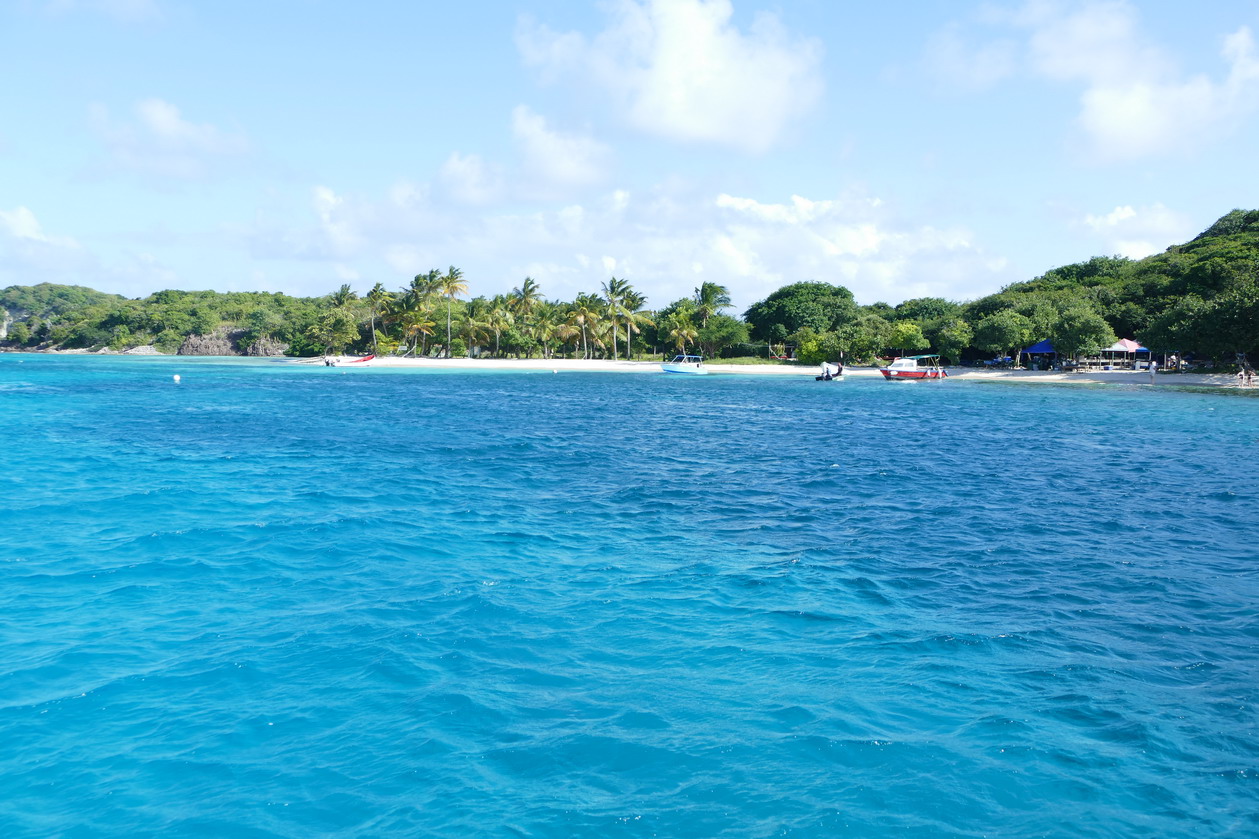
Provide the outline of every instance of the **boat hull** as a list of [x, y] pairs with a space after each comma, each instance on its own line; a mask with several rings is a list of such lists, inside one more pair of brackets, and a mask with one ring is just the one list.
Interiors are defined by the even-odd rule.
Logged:
[[701, 365], [681, 363], [670, 363], [666, 362], [661, 364], [661, 368], [663, 372], [669, 373], [691, 375], [705, 375], [709, 372]]
[[892, 370], [885, 368], [880, 368], [880, 371], [886, 380], [902, 380], [906, 381], [923, 380], [935, 380], [942, 379], [947, 377], [947, 372], [943, 370]]

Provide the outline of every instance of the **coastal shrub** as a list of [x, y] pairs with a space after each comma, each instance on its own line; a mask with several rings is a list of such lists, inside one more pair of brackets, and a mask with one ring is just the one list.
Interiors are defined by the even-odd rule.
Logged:
[[159, 333], [155, 338], [153, 343], [157, 350], [164, 354], [175, 354], [179, 349], [183, 341], [183, 336], [170, 328]]
[[1078, 306], [1063, 311], [1053, 328], [1051, 337], [1054, 347], [1059, 353], [1068, 357], [1074, 357], [1084, 354], [1094, 354], [1118, 340], [1113, 331], [1104, 319], [1089, 307]]
[[727, 315], [717, 314], [710, 317], [706, 326], [701, 326], [698, 331], [698, 342], [704, 355], [711, 357], [722, 355], [730, 347], [746, 343], [749, 337], [747, 325]]
[[30, 330], [26, 323], [20, 322], [10, 327], [8, 331], [8, 340], [16, 345], [21, 346], [27, 344], [31, 336]]
[[1029, 319], [1013, 310], [1002, 310], [981, 319], [975, 328], [973, 340], [978, 349], [1004, 357], [1040, 340], [1036, 335]]
[[110, 349], [120, 352], [134, 346], [139, 342], [134, 340], [130, 329], [125, 326], [118, 326], [114, 328], [112, 337], [108, 345]]
[[932, 341], [932, 346], [941, 357], [954, 364], [960, 361], [963, 353], [973, 340], [974, 332], [967, 322], [959, 317], [951, 319], [937, 330]]
[[844, 287], [818, 282], [803, 282], [785, 286], [770, 294], [765, 300], [752, 305], [744, 314], [752, 337], [758, 340], [779, 342], [807, 327], [819, 332], [833, 330], [856, 319], [858, 310], [851, 291]]
[[461, 338], [452, 338], [451, 345], [451, 353], [452, 357], [465, 358], [468, 354], [466, 342]]
[[908, 320], [901, 320], [893, 323], [889, 338], [888, 347], [897, 349], [903, 353], [907, 351], [911, 352], [928, 349], [929, 343], [918, 323]]

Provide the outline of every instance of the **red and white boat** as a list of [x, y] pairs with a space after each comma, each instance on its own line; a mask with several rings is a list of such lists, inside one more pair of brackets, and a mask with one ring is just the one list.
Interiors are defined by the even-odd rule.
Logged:
[[908, 381], [913, 380], [939, 380], [947, 377], [947, 372], [940, 364], [940, 359], [938, 355], [919, 355], [913, 356], [896, 358], [888, 365], [879, 369], [886, 380]]

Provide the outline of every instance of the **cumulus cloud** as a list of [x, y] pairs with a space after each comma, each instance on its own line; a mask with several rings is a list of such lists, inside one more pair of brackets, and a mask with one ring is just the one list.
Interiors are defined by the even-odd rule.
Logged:
[[59, 248], [76, 249], [80, 246], [75, 240], [69, 237], [53, 236], [45, 233], [40, 223], [33, 212], [25, 206], [20, 206], [11, 211], [0, 210], [0, 233], [4, 234], [12, 241], [30, 243]]
[[975, 297], [1013, 280], [1007, 261], [984, 251], [967, 230], [901, 223], [881, 200], [857, 194], [819, 200], [796, 195], [778, 203], [732, 194], [695, 194], [665, 186], [638, 195], [619, 189], [598, 194], [586, 202], [532, 212], [499, 212], [431, 206], [422, 196], [402, 207], [389, 196], [378, 200], [340, 195], [326, 188], [312, 194], [312, 223], [306, 232], [288, 234], [275, 241], [297, 245], [292, 252], [272, 251], [275, 258], [318, 258], [330, 265], [351, 266], [365, 277], [380, 275], [364, 266], [383, 265], [398, 278], [397, 286], [417, 272], [456, 261], [473, 283], [473, 294], [506, 292], [528, 274], [540, 282], [546, 296], [566, 299], [595, 289], [611, 275], [625, 276], [658, 307], [686, 294], [706, 279], [728, 286], [738, 307], [744, 308], [784, 284], [808, 279], [847, 285], [862, 302], [897, 301], [917, 296]]
[[454, 151], [438, 172], [437, 181], [448, 197], [461, 204], [478, 205], [489, 204], [501, 197], [503, 193], [503, 177], [498, 168], [487, 163], [477, 154], [464, 155]]
[[1188, 240], [1193, 232], [1192, 223], [1187, 216], [1176, 212], [1159, 203], [1135, 208], [1130, 205], [1119, 205], [1109, 212], [1101, 215], [1086, 214], [1079, 223], [1106, 246], [1106, 252], [1136, 259], [1161, 252], [1171, 245]]
[[102, 290], [135, 296], [147, 294], [159, 288], [175, 287], [178, 283], [178, 275], [149, 253], [123, 252], [105, 260], [72, 237], [47, 233], [34, 212], [23, 205], [11, 210], [0, 210], [0, 285], [18, 284], [29, 285], [41, 282], [88, 285]]
[[611, 154], [610, 148], [588, 136], [558, 132], [549, 127], [545, 118], [522, 105], [515, 108], [512, 115], [512, 132], [522, 155], [524, 165], [523, 182], [531, 184], [542, 193], [599, 183], [605, 178]]
[[721, 144], [751, 152], [763, 152], [774, 145], [792, 121], [809, 111], [822, 94], [820, 41], [790, 35], [773, 14], [759, 13], [745, 32], [732, 24], [733, 9], [729, 0], [621, 0], [610, 5], [609, 27], [592, 38], [573, 32], [559, 33], [525, 18], [519, 23], [516, 40], [522, 59], [548, 82], [575, 75], [611, 95], [629, 124], [644, 132], [679, 141]]
[[1013, 39], [1007, 38], [979, 44], [968, 42], [960, 26], [951, 24], [929, 38], [926, 48], [925, 64], [932, 78], [942, 86], [967, 90], [985, 89], [1012, 75], [1016, 71], [1018, 45]]
[[243, 136], [224, 131], [209, 123], [197, 124], [184, 119], [178, 107], [161, 99], [151, 98], [135, 103], [132, 120], [116, 120], [104, 105], [94, 104], [89, 112], [92, 125], [109, 152], [111, 168], [161, 178], [200, 179], [219, 169], [225, 161], [243, 156], [249, 151], [249, 144]]
[[[962, 28], [955, 23], [938, 33], [927, 46], [928, 65], [956, 83], [982, 87], [1020, 70], [1037, 78], [1081, 86], [1076, 122], [1086, 153], [1102, 162], [1140, 159], [1197, 149], [1231, 128], [1237, 120], [1259, 107], [1259, 61], [1250, 29], [1242, 27], [1221, 39], [1220, 53], [1227, 70], [1219, 79], [1204, 73], [1183, 74], [1172, 56], [1143, 33], [1136, 8], [1123, 0], [1111, 0], [1073, 5], [1035, 0], [1011, 12], [988, 11], [987, 22], [1004, 30], [987, 43], [965, 42]], [[1016, 62], [1011, 63], [1011, 32], [1020, 34]]]

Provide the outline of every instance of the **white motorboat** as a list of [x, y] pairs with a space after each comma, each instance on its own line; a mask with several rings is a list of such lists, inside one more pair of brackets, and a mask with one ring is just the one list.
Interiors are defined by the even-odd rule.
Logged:
[[679, 354], [672, 361], [661, 363], [662, 372], [701, 375], [709, 373], [704, 365], [702, 356]]
[[940, 365], [940, 357], [936, 355], [920, 355], [896, 358], [888, 365], [879, 369], [886, 380], [893, 381], [940, 380], [947, 378], [947, 371]]

